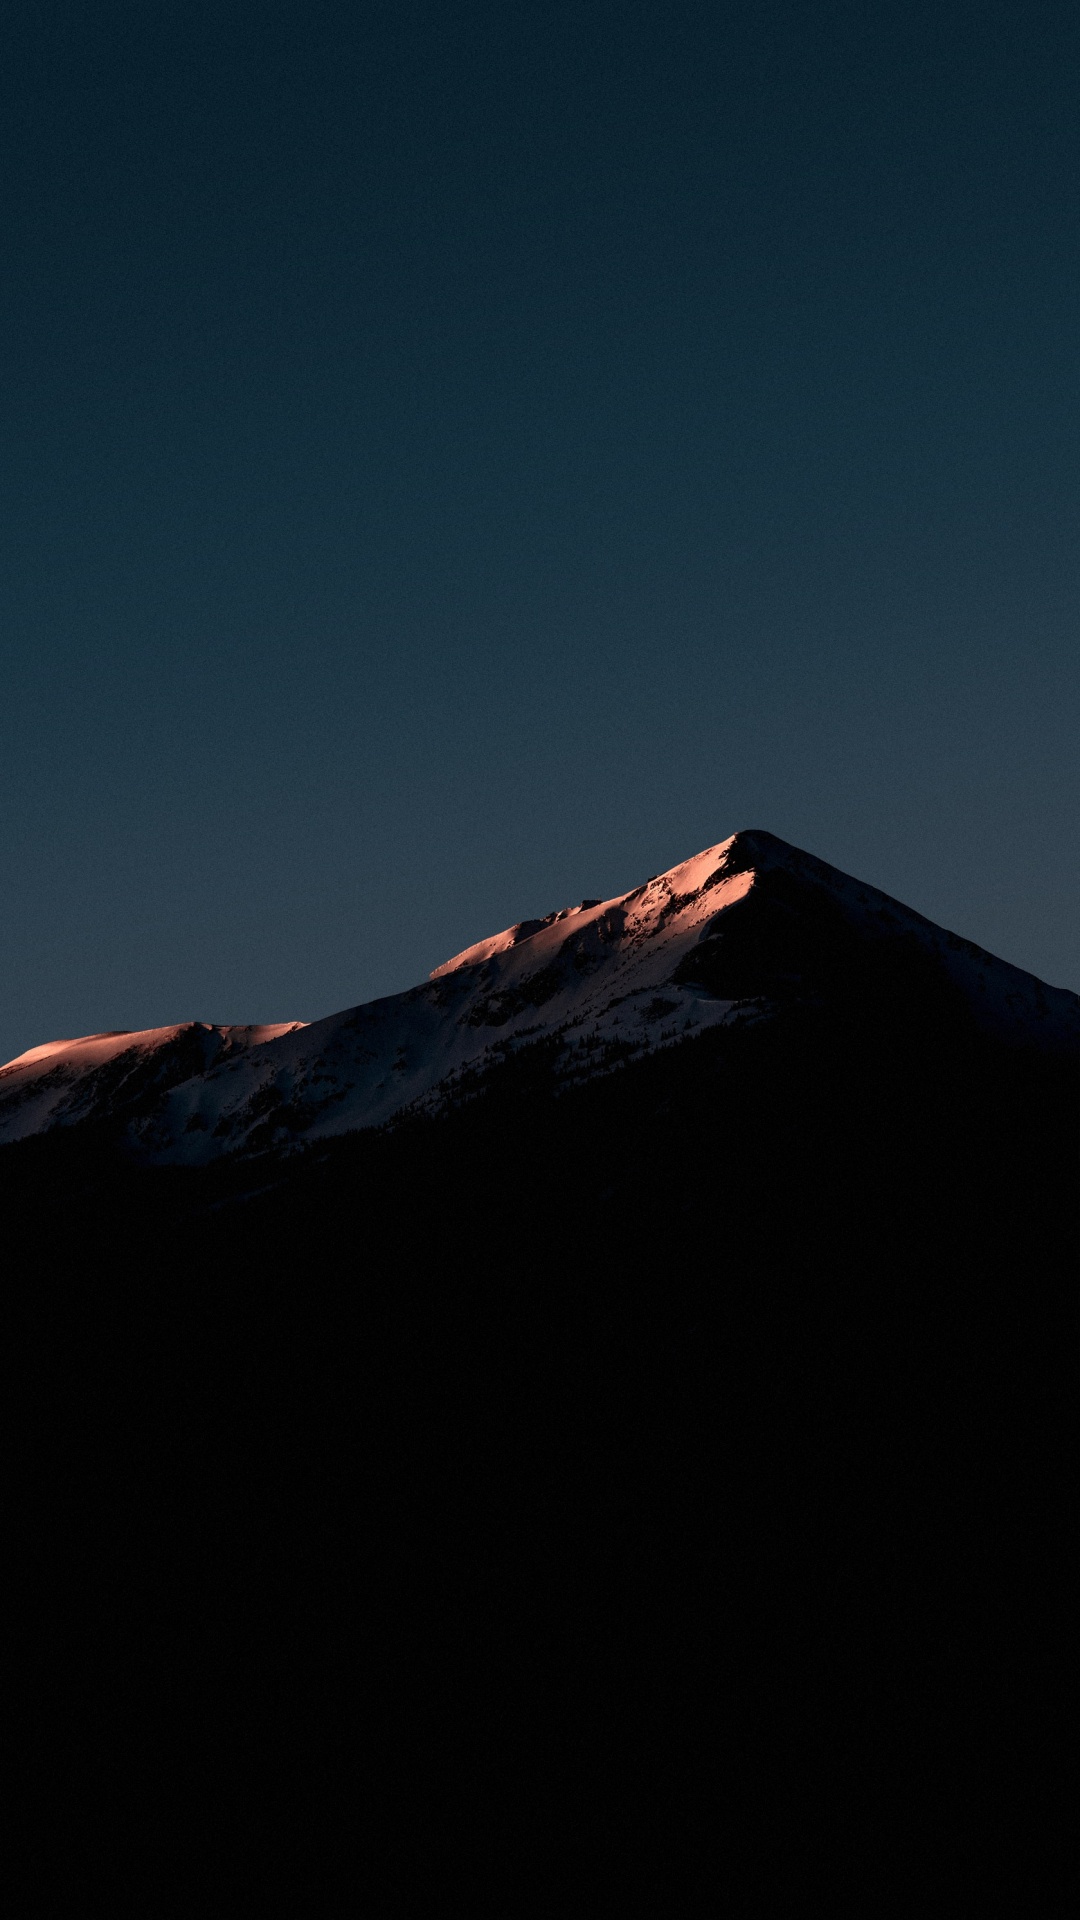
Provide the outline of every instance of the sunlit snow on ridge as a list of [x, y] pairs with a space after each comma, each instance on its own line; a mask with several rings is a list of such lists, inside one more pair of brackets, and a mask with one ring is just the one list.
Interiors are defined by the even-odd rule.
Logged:
[[22, 1138], [55, 1126], [70, 1126], [88, 1118], [103, 1119], [127, 1109], [134, 1098], [162, 1094], [172, 1085], [212, 1066], [218, 1059], [277, 1040], [301, 1027], [301, 1022], [217, 1026], [200, 1022], [187, 1022], [163, 1027], [132, 1031], [116, 1030], [34, 1046], [0, 1068], [0, 1141]]
[[59, 1055], [85, 1066], [96, 1065], [132, 1049], [159, 1047], [189, 1029], [200, 1028], [226, 1036], [243, 1035], [247, 1045], [263, 1044], [307, 1023], [287, 1022], [250, 1026], [208, 1026], [204, 1023], [189, 1022], [171, 1026], [141, 1030], [116, 1030], [70, 1039], [55, 1040], [29, 1049], [1, 1067], [0, 1072], [6, 1073], [13, 1069], [35, 1065]]
[[[557, 944], [567, 936], [568, 922], [587, 923], [635, 901], [638, 905], [628, 910], [627, 931], [648, 928], [655, 920], [658, 906], [674, 898], [696, 894], [720, 865], [737, 837], [733, 836], [622, 896], [606, 901], [590, 901], [551, 914], [539, 920], [522, 922], [472, 946], [432, 970], [430, 978], [434, 979], [466, 966], [478, 965], [527, 942], [540, 942], [540, 936], [550, 934]], [[732, 876], [726, 897], [729, 902], [748, 891], [753, 875]], [[736, 890], [739, 878], [746, 884]], [[551, 939], [540, 944], [551, 946]]]

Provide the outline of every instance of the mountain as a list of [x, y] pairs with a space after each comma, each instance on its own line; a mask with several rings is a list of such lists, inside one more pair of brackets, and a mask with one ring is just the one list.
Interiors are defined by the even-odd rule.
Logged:
[[[156, 1818], [184, 1823], [163, 1897], [187, 1912], [185, 1872], [223, 1844], [283, 1880], [299, 1872], [306, 1903], [411, 1918], [457, 1903], [476, 1913], [886, 1913], [1059, 1905], [1065, 1811], [1055, 1768], [1072, 1613], [1078, 1003], [779, 840], [738, 834], [623, 896], [525, 922], [460, 954], [411, 991], [303, 1027], [176, 1027], [37, 1048], [0, 1077], [5, 1333], [19, 1392], [11, 1449], [26, 1495], [24, 1532], [7, 1544], [34, 1631], [13, 1639], [34, 1689], [19, 1753], [91, 1835], [119, 1832], [106, 1884], [122, 1898]], [[1034, 1793], [1050, 1811], [1036, 1857], [1016, 1851], [1016, 1812]], [[357, 1866], [343, 1901], [322, 1874], [343, 1853]]]
[[427, 983], [312, 1023], [220, 1028], [199, 1023], [40, 1045], [0, 1069], [0, 1143], [87, 1121], [123, 1126], [128, 1149], [147, 1162], [198, 1166], [228, 1154], [277, 1152], [399, 1119], [405, 1113], [436, 1112], [472, 1096], [518, 1054], [543, 1049], [558, 1085], [571, 1087], [722, 1027], [768, 1020], [793, 1004], [824, 1005], [877, 993], [884, 1013], [887, 997], [935, 982], [987, 1033], [1051, 1051], [1080, 1037], [1080, 1002], [940, 928], [883, 894], [762, 831], [740, 832], [615, 899], [586, 901], [484, 939], [435, 969]]

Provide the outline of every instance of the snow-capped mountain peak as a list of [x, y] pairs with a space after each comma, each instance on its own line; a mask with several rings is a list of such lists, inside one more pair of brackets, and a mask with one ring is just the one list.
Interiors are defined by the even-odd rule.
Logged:
[[541, 1043], [558, 1084], [570, 1085], [733, 1022], [757, 1021], [793, 1002], [839, 1006], [845, 993], [902, 993], [915, 965], [941, 979], [982, 1026], [1033, 1044], [1066, 1045], [1080, 1030], [1080, 1001], [995, 958], [875, 890], [759, 829], [735, 834], [624, 893], [522, 921], [461, 951], [412, 990], [315, 1021], [263, 1027], [211, 1027], [198, 1022], [130, 1034], [105, 1034], [33, 1048], [0, 1071], [0, 1141], [91, 1119], [125, 1123], [130, 1147], [149, 1159], [199, 1164], [225, 1153], [276, 1151], [466, 1099], [513, 1054]]

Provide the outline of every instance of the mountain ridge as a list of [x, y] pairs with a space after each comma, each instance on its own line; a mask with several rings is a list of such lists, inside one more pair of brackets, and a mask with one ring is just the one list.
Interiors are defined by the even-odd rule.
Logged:
[[0, 1143], [97, 1119], [120, 1125], [128, 1152], [161, 1164], [201, 1165], [224, 1154], [273, 1152], [398, 1120], [406, 1112], [431, 1112], [473, 1094], [514, 1055], [542, 1044], [557, 1056], [557, 1079], [569, 1086], [726, 1025], [763, 1021], [791, 1002], [838, 1005], [846, 994], [904, 994], [919, 968], [953, 993], [975, 1023], [1007, 1040], [1057, 1050], [1080, 1038], [1080, 997], [1045, 983], [928, 920], [892, 897], [761, 829], [739, 831], [622, 894], [523, 920], [460, 951], [413, 988], [312, 1021], [221, 1027], [201, 1022], [43, 1043], [0, 1068]]

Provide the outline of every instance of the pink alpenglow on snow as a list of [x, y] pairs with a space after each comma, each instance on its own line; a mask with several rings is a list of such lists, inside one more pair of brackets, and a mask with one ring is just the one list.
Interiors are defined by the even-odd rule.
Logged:
[[217, 1026], [191, 1022], [140, 1031], [114, 1031], [47, 1043], [29, 1049], [0, 1069], [0, 1143], [92, 1118], [100, 1120], [125, 1113], [133, 1097], [161, 1092], [225, 1057], [276, 1040], [300, 1026], [299, 1022], [244, 1026]]

